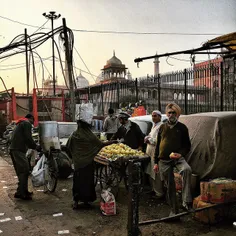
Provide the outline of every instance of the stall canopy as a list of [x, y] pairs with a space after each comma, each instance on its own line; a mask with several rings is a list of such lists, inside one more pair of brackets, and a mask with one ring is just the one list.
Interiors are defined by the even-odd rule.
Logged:
[[[211, 40], [210, 40], [200, 47], [198, 48], [181, 51], [178, 51], [167, 53], [144, 57], [138, 58], [135, 59], [134, 62], [137, 63], [141, 62], [145, 60], [157, 58], [166, 57], [181, 54], [188, 54], [192, 55], [197, 54], [207, 54], [205, 55], [214, 54], [229, 55], [234, 54], [235, 51], [236, 53], [236, 32], [232, 33], [231, 33], [220, 36]], [[214, 51], [210, 51], [208, 50], [223, 49], [221, 48], [226, 48], [229, 50]]]
[[210, 179], [220, 177], [225, 177], [229, 178], [236, 179], [236, 112], [213, 112], [211, 113], [201, 113], [180, 117], [180, 121], [188, 127], [192, 145], [191, 151], [186, 158], [187, 161], [192, 168], [193, 173], [199, 175], [200, 179]]
[[209, 47], [217, 45], [221, 45], [223, 47], [227, 48], [229, 51], [234, 52], [236, 51], [236, 32], [232, 33], [231, 33], [220, 36], [213, 39], [204, 44], [203, 46]]

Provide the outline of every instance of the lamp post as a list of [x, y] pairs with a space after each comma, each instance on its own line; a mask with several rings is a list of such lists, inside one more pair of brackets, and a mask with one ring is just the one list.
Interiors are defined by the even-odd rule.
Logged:
[[53, 91], [55, 97], [56, 94], [56, 87], [55, 70], [55, 64], [54, 47], [54, 26], [53, 21], [57, 19], [62, 15], [58, 14], [57, 16], [55, 11], [50, 11], [49, 14], [43, 13], [42, 15], [48, 19], [52, 20], [51, 21], [52, 35], [52, 54], [53, 70]]

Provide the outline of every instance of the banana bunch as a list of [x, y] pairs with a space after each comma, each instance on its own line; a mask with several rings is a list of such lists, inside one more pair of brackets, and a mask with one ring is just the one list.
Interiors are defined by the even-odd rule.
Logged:
[[105, 147], [101, 149], [101, 150], [98, 155], [99, 155], [108, 159], [115, 160], [120, 157], [125, 157], [140, 156], [144, 156], [145, 154], [141, 151], [135, 150], [126, 145], [122, 143], [118, 143], [120, 144], [113, 144]]

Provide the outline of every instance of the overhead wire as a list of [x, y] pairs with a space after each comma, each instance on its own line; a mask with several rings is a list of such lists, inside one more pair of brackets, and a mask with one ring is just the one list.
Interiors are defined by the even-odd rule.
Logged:
[[85, 66], [91, 76], [95, 83], [95, 81], [96, 81], [93, 76], [85, 62], [78, 51], [75, 47], [74, 45], [74, 48], [76, 52]]
[[[189, 36], [211, 36], [215, 35], [216, 36], [224, 34], [225, 33], [196, 33], [178, 32], [145, 32], [127, 31], [123, 31], [105, 30], [93, 30], [75, 29], [70, 29], [76, 32], [90, 33], [109, 34], [126, 34], [145, 35], [178, 35]], [[9, 17], [0, 16], [0, 18], [11, 21], [12, 22], [27, 26], [35, 28], [39, 28], [39, 26], [32, 25], [8, 18]], [[50, 29], [48, 28], [42, 27], [42, 29]]]

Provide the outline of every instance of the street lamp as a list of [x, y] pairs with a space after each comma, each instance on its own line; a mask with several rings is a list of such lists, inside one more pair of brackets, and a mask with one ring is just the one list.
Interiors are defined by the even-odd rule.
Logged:
[[53, 11], [50, 11], [49, 14], [43, 13], [42, 15], [48, 19], [52, 20], [51, 21], [52, 35], [52, 54], [53, 70], [53, 92], [55, 97], [56, 93], [56, 87], [55, 70], [55, 64], [54, 47], [54, 26], [53, 21], [57, 19], [62, 15], [60, 14], [56, 15], [55, 13], [57, 12]]

